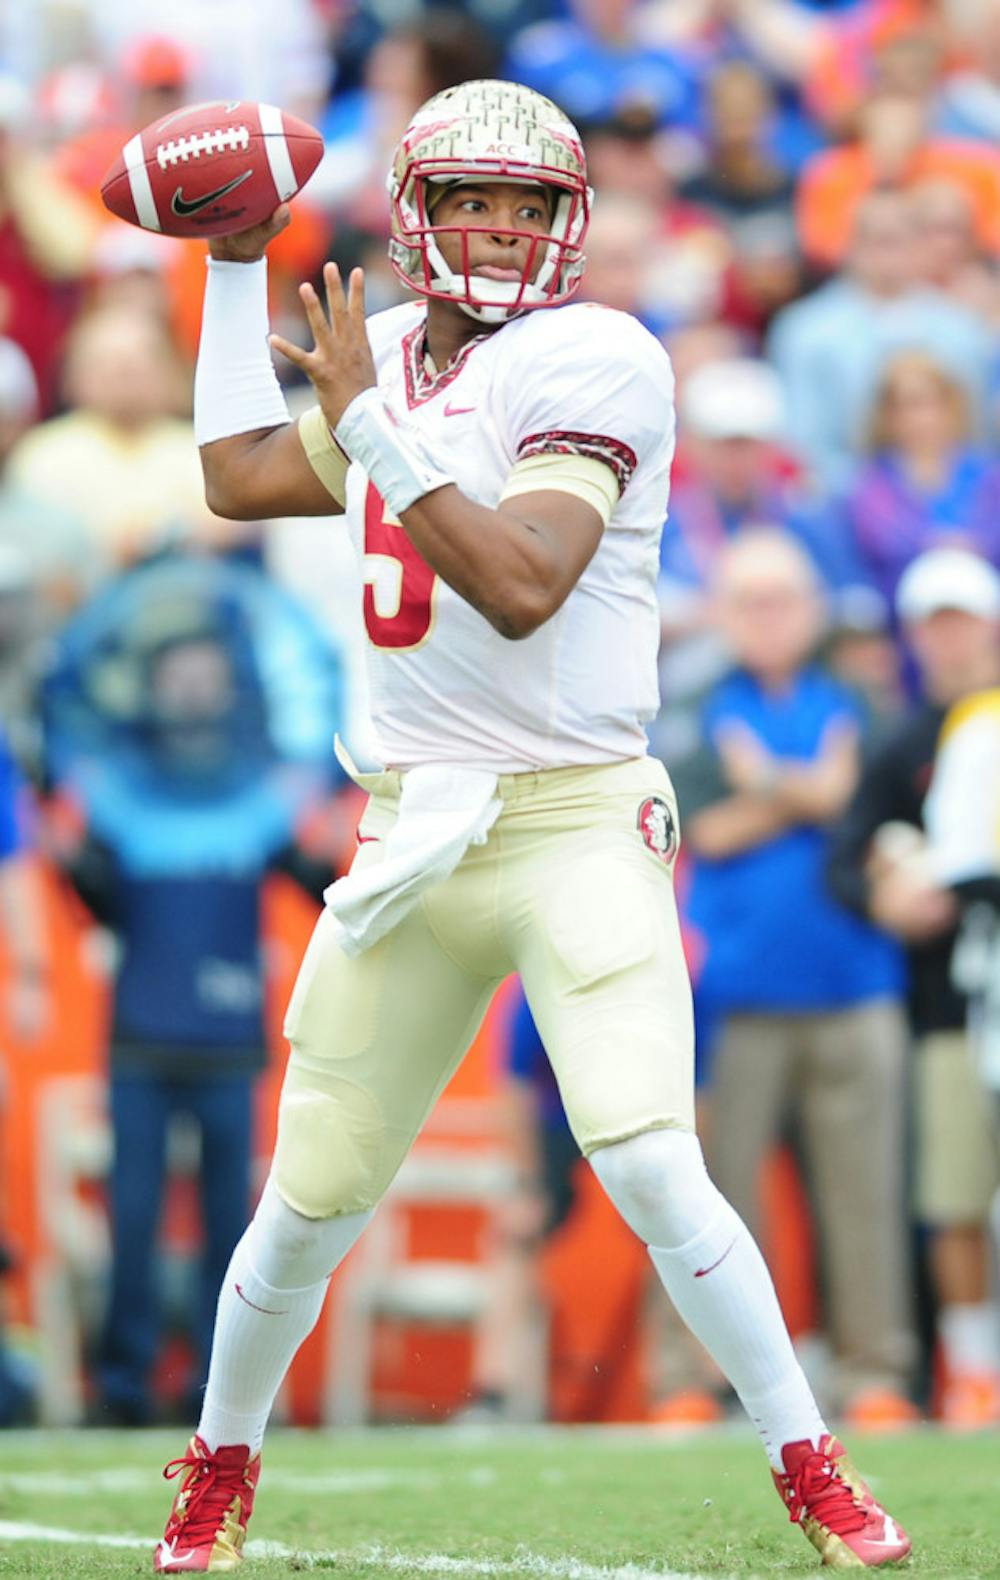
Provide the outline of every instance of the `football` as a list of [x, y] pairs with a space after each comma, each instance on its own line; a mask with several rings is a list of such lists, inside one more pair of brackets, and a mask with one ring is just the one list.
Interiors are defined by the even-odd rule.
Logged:
[[281, 203], [295, 195], [315, 171], [324, 151], [321, 133], [303, 121], [271, 105], [242, 101], [215, 101], [182, 108], [149, 125], [127, 142], [100, 185], [105, 207], [125, 221], [151, 231], [182, 238], [225, 236], [266, 220]]

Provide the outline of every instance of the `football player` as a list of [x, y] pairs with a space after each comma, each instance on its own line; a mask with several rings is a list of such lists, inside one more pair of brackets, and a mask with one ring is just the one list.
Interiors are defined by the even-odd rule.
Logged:
[[647, 754], [644, 724], [657, 710], [657, 561], [674, 441], [671, 368], [659, 343], [628, 315], [592, 304], [567, 305], [580, 277], [591, 196], [578, 132], [553, 103], [512, 82], [476, 81], [436, 94], [404, 132], [389, 177], [392, 266], [418, 299], [365, 320], [361, 270], [344, 287], [334, 264], [325, 266], [326, 309], [308, 284], [301, 292], [314, 343], [308, 350], [270, 338], [312, 380], [318, 404], [291, 425], [267, 350], [265, 246], [288, 219], [284, 207], [265, 225], [212, 243], [196, 389], [196, 425], [211, 508], [236, 518], [343, 511], [362, 566], [373, 716], [384, 771], [354, 776], [370, 794], [352, 872], [331, 888], [292, 995], [285, 1028], [291, 1045], [271, 1176], [225, 1281], [201, 1423], [185, 1455], [167, 1468], [184, 1477], [154, 1562], [158, 1572], [229, 1570], [238, 1563], [257, 1482], [264, 1425], [289, 1363], [321, 1311], [330, 1275], [359, 1235], [465, 1050], [501, 980], [518, 971], [551, 1059], [575, 1138], [625, 1219], [644, 1241], [670, 1298], [732, 1383], [761, 1434], [782, 1499], [829, 1564], [864, 1568], [901, 1558], [911, 1545], [860, 1479], [827, 1429], [795, 1357], [764, 1262], [748, 1231], [708, 1178], [694, 1129], [692, 1013], [671, 885], [679, 818], [665, 769]]

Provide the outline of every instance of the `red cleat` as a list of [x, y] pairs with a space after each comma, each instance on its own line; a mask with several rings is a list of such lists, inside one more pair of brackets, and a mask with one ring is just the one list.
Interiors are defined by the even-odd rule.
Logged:
[[808, 1440], [785, 1445], [781, 1451], [786, 1473], [773, 1472], [775, 1483], [790, 1513], [791, 1523], [797, 1523], [822, 1556], [823, 1565], [838, 1569], [874, 1567], [899, 1561], [911, 1552], [911, 1540], [881, 1507], [849, 1461], [840, 1442], [827, 1433], [816, 1448]]
[[261, 1462], [259, 1453], [251, 1458], [247, 1445], [225, 1445], [211, 1453], [202, 1439], [195, 1434], [185, 1455], [168, 1463], [163, 1473], [167, 1480], [187, 1471], [173, 1504], [164, 1535], [154, 1554], [153, 1566], [156, 1573], [233, 1571], [240, 1565], [248, 1520], [252, 1511]]

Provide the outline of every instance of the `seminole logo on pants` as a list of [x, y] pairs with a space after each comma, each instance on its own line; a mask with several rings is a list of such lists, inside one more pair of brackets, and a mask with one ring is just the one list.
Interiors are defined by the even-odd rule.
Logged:
[[672, 860], [677, 848], [677, 832], [672, 812], [666, 801], [656, 795], [645, 799], [640, 805], [637, 816], [637, 827], [650, 851], [667, 863]]

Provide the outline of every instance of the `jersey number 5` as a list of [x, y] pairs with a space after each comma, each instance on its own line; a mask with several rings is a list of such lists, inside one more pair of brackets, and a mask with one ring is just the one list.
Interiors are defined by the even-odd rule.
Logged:
[[369, 638], [377, 648], [398, 650], [415, 648], [426, 640], [432, 626], [437, 576], [418, 553], [398, 519], [388, 508], [378, 490], [369, 481], [365, 503], [364, 569], [364, 621]]

